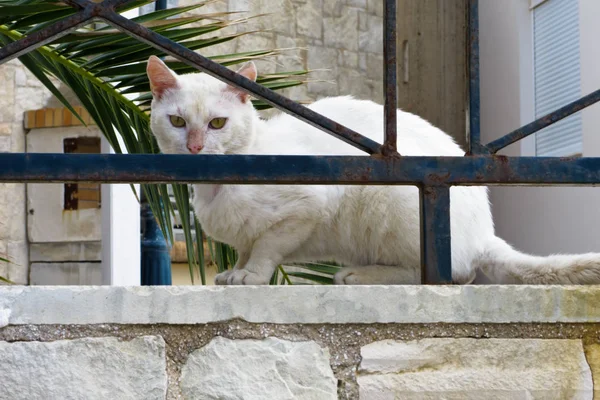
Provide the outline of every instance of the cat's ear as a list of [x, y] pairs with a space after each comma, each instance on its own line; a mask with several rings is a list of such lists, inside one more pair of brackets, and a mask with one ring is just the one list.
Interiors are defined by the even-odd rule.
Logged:
[[150, 82], [151, 92], [156, 99], [160, 99], [166, 90], [178, 88], [177, 78], [175, 73], [167, 67], [165, 63], [153, 54], [148, 60], [147, 67], [147, 73]]
[[[256, 81], [257, 75], [257, 69], [255, 65], [252, 61], [249, 61], [240, 68], [237, 73], [253, 81]], [[229, 91], [230, 90], [237, 94], [241, 101], [245, 103], [249, 99], [249, 94], [239, 89], [233, 87], [229, 87]]]

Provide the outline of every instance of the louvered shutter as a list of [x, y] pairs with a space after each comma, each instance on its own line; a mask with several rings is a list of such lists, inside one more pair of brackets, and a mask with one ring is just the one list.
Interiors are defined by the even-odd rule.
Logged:
[[[578, 4], [579, 0], [547, 0], [533, 10], [534, 41], [535, 114], [538, 118], [581, 97], [580, 71], [579, 10]], [[582, 152], [582, 125], [581, 114], [577, 113], [540, 131], [536, 135], [536, 155], [541, 156], [566, 156]]]

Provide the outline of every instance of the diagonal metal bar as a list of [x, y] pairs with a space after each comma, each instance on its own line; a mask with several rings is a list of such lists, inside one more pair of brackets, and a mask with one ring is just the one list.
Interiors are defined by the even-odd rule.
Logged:
[[587, 107], [599, 101], [600, 101], [600, 89], [599, 89], [561, 108], [538, 119], [492, 142], [487, 145], [489, 151], [493, 154], [509, 145], [534, 133]]
[[103, 10], [100, 16], [107, 23], [133, 37], [165, 52], [185, 63], [207, 73], [220, 80], [245, 91], [263, 100], [277, 108], [369, 154], [382, 154], [382, 145], [332, 120], [309, 109], [277, 93], [238, 74], [233, 71], [190, 50], [185, 47], [162, 36], [111, 11]]
[[420, 189], [421, 205], [420, 209], [421, 217], [421, 270], [422, 274], [421, 279], [422, 283], [427, 284], [448, 284], [452, 282], [451, 253], [450, 210], [450, 188], [447, 186], [426, 186]]
[[39, 31], [30, 34], [25, 37], [0, 48], [0, 65], [49, 43], [67, 34], [81, 26], [87, 24], [93, 20], [97, 12], [94, 8], [88, 7], [77, 13], [59, 21]]
[[[600, 184], [600, 158], [515, 157], [493, 156], [445, 157], [294, 156], [238, 155], [208, 155], [86, 154], [59, 154], [7, 153], [0, 155], [0, 182], [75, 182], [80, 181], [114, 183], [162, 183], [185, 182], [245, 184], [303, 184], [418, 185], [432, 186], [506, 184], [583, 186]], [[192, 160], [194, 167], [190, 168]]]
[[384, 29], [383, 33], [384, 41], [384, 97], [385, 95], [384, 110], [385, 119], [384, 122], [385, 132], [384, 155], [396, 154], [397, 150], [397, 78], [396, 29], [396, 0], [386, 0], [384, 7]]
[[480, 72], [479, 49], [479, 4], [478, 0], [469, 0], [469, 29], [467, 42], [469, 45], [469, 124], [468, 150], [467, 155], [487, 153], [487, 151], [481, 143], [480, 130]]

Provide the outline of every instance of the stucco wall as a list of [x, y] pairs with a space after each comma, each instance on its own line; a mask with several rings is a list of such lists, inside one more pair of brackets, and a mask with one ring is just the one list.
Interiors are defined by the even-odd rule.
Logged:
[[[488, 142], [534, 120], [533, 94], [532, 19], [528, 1], [522, 0], [499, 1], [493, 0], [480, 0], [481, 109], [482, 139]], [[557, 187], [496, 187], [491, 189], [491, 196], [498, 235], [523, 251], [543, 255], [555, 253], [574, 253], [600, 251], [597, 238], [600, 215], [597, 208], [600, 201], [600, 192], [597, 188]], [[600, 13], [600, 3], [592, 0], [580, 0], [581, 80], [582, 96], [600, 88], [600, 55], [597, 50], [597, 39], [600, 29], [594, 17]], [[600, 152], [600, 140], [598, 136], [598, 128], [600, 121], [600, 106], [595, 105], [583, 111], [583, 156], [598, 156]], [[513, 156], [534, 156], [534, 142], [530, 139], [523, 139], [500, 153]]]

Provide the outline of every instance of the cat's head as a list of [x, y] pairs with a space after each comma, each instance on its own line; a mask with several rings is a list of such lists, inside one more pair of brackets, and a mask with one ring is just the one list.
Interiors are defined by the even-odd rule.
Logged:
[[[233, 154], [245, 151], [253, 139], [255, 129], [254, 124], [257, 115], [249, 98], [248, 94], [204, 73], [178, 75], [170, 69], [157, 57], [151, 56], [148, 61], [147, 70], [153, 97], [151, 108], [151, 128], [163, 153], [182, 154]], [[237, 72], [251, 80], [256, 81], [257, 71], [254, 63], [248, 62]]]

